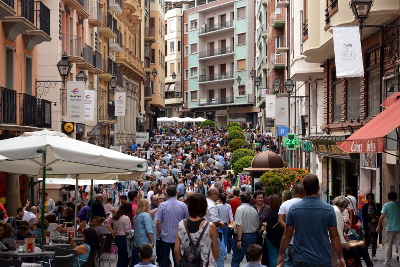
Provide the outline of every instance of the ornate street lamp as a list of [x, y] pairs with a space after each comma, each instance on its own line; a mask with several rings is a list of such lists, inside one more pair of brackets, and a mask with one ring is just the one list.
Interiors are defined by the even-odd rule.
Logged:
[[61, 59], [57, 64], [57, 66], [59, 73], [62, 78], [63, 82], [65, 82], [67, 76], [69, 76], [72, 66], [71, 62], [69, 60], [68, 55], [64, 52]]
[[117, 80], [115, 76], [111, 76], [113, 77], [109, 80], [109, 89], [112, 91], [114, 91], [117, 85]]
[[86, 83], [88, 79], [87, 75], [85, 74], [84, 70], [80, 70], [80, 71], [76, 76], [76, 80], [79, 81], [84, 81]]
[[275, 79], [275, 81], [273, 85], [273, 88], [275, 93], [279, 93], [280, 91], [280, 79]]
[[177, 76], [177, 75], [174, 71], [171, 75], [172, 79], [174, 79], [175, 80]]
[[158, 73], [156, 69], [157, 68], [154, 68], [151, 73], [154, 79], [156, 77]]
[[261, 81], [260, 77], [256, 77], [254, 81], [254, 83], [258, 90], [259, 85], [260, 87]]
[[239, 75], [236, 80], [240, 87], [242, 79]]
[[352, 0], [349, 4], [352, 10], [353, 16], [354, 14], [355, 19], [359, 20], [361, 26], [363, 25], [365, 20], [368, 18], [370, 11], [371, 8], [373, 4], [373, 0]]
[[287, 93], [291, 94], [292, 93], [295, 86], [294, 82], [293, 82], [289, 77], [284, 85], [285, 88]]
[[250, 72], [250, 77], [251, 75], [252, 79], [255, 77], [256, 72], [253, 68]]

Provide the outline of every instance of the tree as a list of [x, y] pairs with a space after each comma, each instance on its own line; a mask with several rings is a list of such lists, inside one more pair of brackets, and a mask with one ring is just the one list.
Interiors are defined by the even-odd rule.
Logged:
[[228, 132], [230, 132], [234, 130], [242, 131], [242, 128], [238, 126], [233, 126], [229, 128], [228, 127]]
[[240, 124], [236, 122], [230, 122], [228, 123], [226, 128], [228, 129], [233, 126], [237, 126], [240, 127]]
[[206, 120], [202, 122], [200, 126], [201, 128], [208, 127], [215, 127], [215, 122], [211, 120]]
[[287, 190], [293, 190], [294, 186], [302, 182], [305, 175], [309, 174], [308, 169], [288, 168], [282, 168], [280, 169], [275, 169], [265, 172], [260, 178], [260, 182], [264, 183], [265, 193], [269, 196], [273, 194], [281, 195], [282, 191]]
[[246, 140], [242, 139], [235, 139], [231, 141], [230, 141], [228, 145], [229, 151], [233, 152], [234, 151], [238, 149], [245, 148], [249, 148], [249, 144]]
[[241, 173], [242, 172], [244, 168], [247, 168], [251, 166], [252, 158], [253, 160], [254, 156], [245, 156], [236, 161], [232, 166], [233, 166], [233, 170], [236, 175]]
[[234, 131], [229, 132], [227, 136], [227, 139], [230, 141], [236, 139], [243, 139], [244, 141], [245, 137], [242, 131], [232, 130]]
[[254, 151], [250, 149], [246, 148], [241, 148], [243, 149], [238, 149], [233, 152], [231, 158], [230, 162], [232, 165], [238, 160], [241, 158], [248, 156], [253, 156], [254, 158], [255, 154]]

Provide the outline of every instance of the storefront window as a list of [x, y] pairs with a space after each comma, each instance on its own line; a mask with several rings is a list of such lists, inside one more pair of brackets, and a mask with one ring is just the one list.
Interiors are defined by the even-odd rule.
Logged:
[[342, 94], [342, 86], [340, 82], [341, 81], [337, 82], [336, 82], [333, 87], [334, 92], [333, 93], [333, 118], [334, 122], [340, 122], [341, 120], [341, 114], [343, 101]]
[[370, 117], [378, 115], [380, 112], [380, 106], [381, 102], [380, 91], [381, 93], [380, 86], [380, 69], [378, 68], [368, 72], [368, 116]]
[[347, 81], [347, 119], [349, 122], [352, 118], [355, 122], [355, 120], [360, 117], [360, 110], [361, 106], [360, 97], [360, 78], [354, 78]]

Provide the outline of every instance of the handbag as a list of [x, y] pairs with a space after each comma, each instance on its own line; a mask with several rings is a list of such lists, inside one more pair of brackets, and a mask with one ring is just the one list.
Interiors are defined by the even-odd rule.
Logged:
[[348, 244], [348, 248], [350, 249], [354, 247], [361, 247], [365, 246], [365, 245], [364, 241], [360, 240], [359, 241], [357, 240], [352, 240], [354, 241], [349, 241]]
[[[262, 236], [263, 242], [264, 243], [268, 233], [266, 230], [266, 229], [262, 232]], [[278, 224], [278, 221], [272, 228], [271, 230], [275, 228]]]

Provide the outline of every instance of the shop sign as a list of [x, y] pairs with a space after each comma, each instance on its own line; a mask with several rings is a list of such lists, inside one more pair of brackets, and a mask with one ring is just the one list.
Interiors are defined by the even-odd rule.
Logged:
[[208, 104], [207, 103], [207, 98], [200, 98], [199, 100], [199, 104], [202, 105]]
[[307, 141], [308, 142], [302, 142], [301, 147], [302, 151], [307, 152], [313, 151], [313, 148], [312, 143]]
[[297, 146], [299, 146], [299, 140], [296, 136], [295, 134], [288, 134], [286, 138], [284, 138], [284, 144], [287, 148], [288, 150], [292, 150], [296, 149]]
[[361, 161], [360, 163], [362, 167], [366, 167], [375, 168], [377, 167], [377, 153], [361, 153]]
[[274, 127], [274, 119], [266, 119], [265, 122], [265, 127]]

